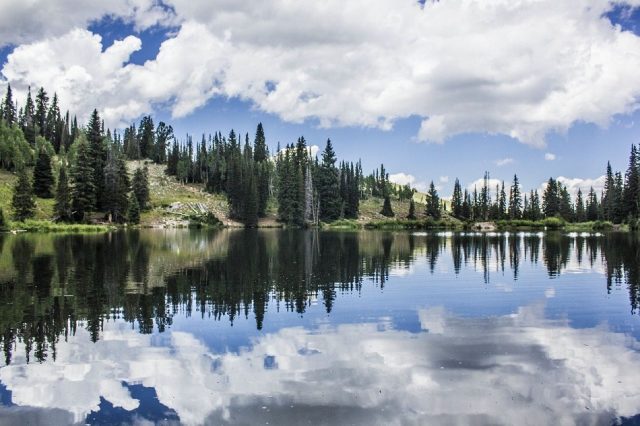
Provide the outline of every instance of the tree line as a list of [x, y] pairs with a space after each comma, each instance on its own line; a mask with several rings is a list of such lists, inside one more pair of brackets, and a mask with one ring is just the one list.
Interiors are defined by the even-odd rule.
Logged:
[[[358, 218], [361, 200], [373, 197], [383, 199], [381, 214], [388, 217], [396, 217], [391, 200], [409, 201], [408, 219], [416, 219], [415, 188], [391, 183], [384, 164], [365, 177], [360, 162], [339, 162], [330, 139], [319, 157], [313, 157], [304, 137], [270, 154], [262, 124], [258, 124], [252, 141], [246, 132], [244, 137], [231, 130], [227, 136], [217, 132], [195, 143], [189, 134], [184, 141], [177, 141], [172, 126], [160, 121], [156, 126], [151, 116], [144, 116], [137, 127], [133, 124], [122, 132], [106, 130], [96, 109], [85, 127], [79, 127], [75, 116], [60, 113], [58, 97], [55, 93], [51, 99], [43, 88], [38, 89], [34, 102], [29, 89], [24, 107], [18, 108], [9, 85], [4, 99], [0, 106], [0, 167], [18, 173], [13, 202], [14, 217], [21, 221], [34, 215], [35, 197], [56, 198], [55, 218], [64, 221], [85, 221], [90, 213], [100, 213], [115, 222], [136, 222], [149, 201], [148, 176], [144, 169], [137, 170], [131, 179], [128, 175], [125, 161], [147, 159], [166, 166], [166, 173], [185, 183], [202, 184], [206, 191], [225, 195], [229, 203], [229, 216], [251, 227], [271, 211], [284, 223], [302, 226], [344, 218]], [[488, 171], [480, 188], [464, 189], [457, 178], [449, 204], [443, 201], [432, 181], [423, 199], [423, 215], [437, 220], [446, 213], [462, 221], [533, 220], [554, 217], [573, 222], [604, 220], [616, 223], [633, 222], [640, 216], [640, 160], [637, 148], [633, 145], [626, 173], [614, 172], [608, 163], [604, 189], [598, 194], [592, 187], [585, 195], [580, 189], [574, 198], [562, 182], [550, 177], [541, 194], [537, 189], [524, 192], [516, 174], [508, 186], [504, 181], [492, 188]], [[27, 174], [27, 167], [33, 167], [32, 177]]]
[[[16, 108], [10, 84], [0, 108], [0, 167], [16, 172], [18, 178], [14, 188], [12, 204], [15, 219], [21, 221], [34, 217], [36, 208], [36, 198], [55, 198], [53, 219], [65, 222], [85, 222], [95, 213], [107, 221], [138, 223], [141, 211], [147, 207], [149, 196], [148, 174], [145, 168], [138, 168], [130, 178], [125, 160], [130, 157], [118, 134], [112, 135], [110, 130], [104, 131], [104, 124], [95, 108], [85, 128], [79, 128], [75, 116], [71, 121], [68, 111], [64, 116], [60, 114], [57, 94], [50, 101], [46, 91], [40, 87], [34, 103], [29, 89], [24, 107]], [[155, 149], [161, 137], [154, 137], [154, 147], [148, 150]], [[141, 127], [143, 137], [145, 128]], [[32, 167], [32, 173], [27, 172]]]

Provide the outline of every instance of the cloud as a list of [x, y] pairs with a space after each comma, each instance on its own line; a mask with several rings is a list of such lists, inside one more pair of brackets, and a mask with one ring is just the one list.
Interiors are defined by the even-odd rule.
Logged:
[[549, 153], [545, 153], [544, 158], [547, 161], [552, 161], [556, 160], [556, 155], [548, 152]]
[[495, 161], [495, 164], [499, 167], [505, 166], [506, 165], [511, 164], [515, 161], [514, 160], [513, 158], [502, 158], [504, 159], [499, 159]]
[[[479, 178], [467, 185], [467, 190], [472, 193], [474, 190], [475, 187], [479, 194], [484, 185], [484, 178]], [[496, 186], [502, 186], [502, 181], [498, 179], [492, 178], [487, 180], [487, 182], [491, 197], [495, 197], [495, 192]], [[506, 182], [505, 184], [505, 190], [508, 191]]]
[[0, 4], [0, 46], [38, 41], [44, 38], [61, 36], [74, 29], [84, 28], [92, 22], [107, 16], [133, 23], [136, 29], [141, 30], [160, 24], [167, 25], [172, 22], [173, 17], [171, 12], [154, 0], [115, 0], [103, 1], [71, 0], [31, 0], [27, 1], [19, 0], [3, 0]]
[[439, 182], [442, 183], [448, 183], [449, 181], [449, 177], [447, 176], [440, 176], [439, 178]]
[[[92, 6], [82, 14], [76, 0], [41, 2], [46, 18], [29, 16], [27, 6], [18, 6], [19, 18], [7, 18], [2, 27], [8, 38], [16, 19], [34, 36], [18, 35], [16, 41], [37, 39], [47, 47], [65, 34], [65, 29], [85, 24], [103, 13], [127, 17], [143, 27], [157, 23], [180, 26], [174, 36], [163, 42], [157, 57], [139, 66], [124, 65], [92, 80], [93, 87], [81, 86], [74, 90], [75, 99], [100, 93], [112, 119], [126, 121], [152, 109], [157, 104], [169, 106], [175, 118], [188, 115], [214, 97], [238, 98], [249, 102], [256, 108], [297, 124], [309, 119], [321, 126], [358, 126], [390, 129], [397, 120], [413, 116], [422, 119], [416, 139], [440, 143], [457, 134], [477, 132], [508, 135], [527, 144], [543, 146], [547, 132], [567, 130], [576, 120], [606, 126], [614, 115], [632, 112], [638, 105], [640, 82], [633, 71], [640, 68], [640, 56], [627, 53], [640, 50], [640, 37], [611, 24], [605, 15], [614, 6], [607, 0], [592, 0], [577, 7], [571, 0], [549, 0], [426, 2], [423, 6], [414, 0], [353, 0], [346, 5], [340, 0], [303, 4], [281, 0], [256, 4], [223, 0], [166, 0], [171, 14], [151, 0], [120, 0], [109, 6]], [[47, 87], [52, 91], [72, 86], [65, 61], [56, 55], [49, 55], [37, 63], [46, 70], [23, 77], [22, 84], [57, 83]], [[75, 64], [78, 73], [93, 78], [92, 70], [82, 65], [84, 58], [72, 48], [64, 56]], [[15, 57], [1, 71], [11, 83], [19, 62]], [[66, 22], [58, 11], [78, 9]], [[25, 55], [30, 45], [24, 45], [21, 56], [35, 58], [36, 54]]]
[[413, 188], [417, 189], [420, 192], [426, 192], [428, 189], [428, 184], [422, 181], [418, 181], [416, 177], [410, 174], [405, 173], [402, 172], [398, 173], [389, 175], [389, 181], [395, 183], [399, 185], [404, 185], [409, 184]]
[[169, 331], [161, 335], [141, 335], [123, 322], [105, 322], [104, 338], [93, 345], [84, 327], [58, 344], [56, 362], [24, 364], [23, 344], [17, 347], [13, 363], [0, 369], [0, 378], [16, 404], [49, 410], [67, 410], [80, 423], [89, 412], [97, 409], [101, 397], [126, 410], [135, 410], [139, 403], [122, 383], [138, 383], [155, 390], [159, 402], [176, 411], [182, 424], [281, 423], [295, 417], [299, 423], [335, 423], [370, 424], [372, 412], [384, 424], [483, 423], [518, 424], [524, 419], [535, 419], [535, 424], [609, 423], [618, 416], [633, 416], [640, 410], [640, 394], [637, 387], [639, 358], [637, 341], [622, 333], [615, 333], [604, 327], [573, 329], [567, 319], [545, 320], [543, 304], [522, 307], [510, 315], [475, 318], [458, 317], [439, 307], [417, 310], [421, 332], [413, 333], [394, 329], [388, 318], [362, 324], [324, 325], [309, 331], [301, 327], [286, 328], [259, 336], [238, 351], [214, 351], [189, 332]]

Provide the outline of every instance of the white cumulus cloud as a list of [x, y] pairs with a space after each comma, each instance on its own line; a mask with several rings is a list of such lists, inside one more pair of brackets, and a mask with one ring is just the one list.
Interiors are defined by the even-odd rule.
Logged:
[[549, 153], [545, 153], [544, 158], [547, 161], [552, 161], [556, 160], [556, 155], [548, 152]]
[[401, 172], [394, 174], [389, 174], [389, 181], [395, 183], [399, 185], [404, 185], [409, 184], [411, 187], [416, 189], [421, 192], [426, 192], [428, 189], [428, 183], [423, 181], [419, 181], [415, 176]]
[[[41, 85], [54, 82], [47, 89], [62, 92], [66, 86], [78, 98], [94, 99], [94, 105], [104, 106], [112, 120], [127, 120], [152, 110], [155, 104], [169, 105], [175, 117], [187, 115], [214, 97], [239, 98], [288, 122], [314, 121], [321, 126], [359, 126], [389, 129], [399, 118], [418, 117], [422, 120], [416, 139], [440, 143], [457, 134], [477, 132], [508, 135], [527, 144], [543, 146], [548, 131], [566, 131], [576, 120], [606, 126], [614, 115], [629, 113], [637, 109], [640, 85], [635, 70], [640, 69], [640, 56], [629, 53], [640, 51], [640, 37], [611, 24], [605, 15], [613, 6], [609, 0], [590, 0], [578, 4], [569, 0], [469, 0], [425, 3], [423, 7], [416, 0], [333, 0], [305, 3], [277, 0], [257, 4], [224, 0], [166, 0], [170, 13], [151, 0], [120, 0], [106, 6], [94, 1], [85, 13], [75, 0], [38, 2], [53, 23], [28, 13], [27, 6], [18, 6], [15, 19], [26, 35], [10, 35], [10, 7], [0, 10], [0, 39], [42, 43], [40, 51], [52, 48], [78, 30], [69, 30], [106, 14], [133, 20], [140, 28], [158, 23], [179, 26], [174, 36], [163, 42], [157, 57], [140, 66], [122, 65], [102, 70], [107, 72], [96, 76], [85, 54], [68, 42], [66, 55], [48, 55], [37, 63], [43, 70], [19, 75], [21, 84]], [[35, 45], [24, 45], [1, 71], [12, 84], [16, 73], [28, 66], [27, 58], [38, 58]], [[76, 66], [74, 70], [93, 85], [75, 87], [69, 73], [68, 60]], [[59, 10], [79, 9], [67, 19], [55, 20]], [[637, 6], [638, 0], [624, 2]], [[102, 95], [98, 104], [95, 91]]]
[[514, 162], [513, 158], [502, 158], [504, 159], [499, 159], [495, 161], [495, 164], [499, 167], [505, 166], [506, 165], [511, 164]]

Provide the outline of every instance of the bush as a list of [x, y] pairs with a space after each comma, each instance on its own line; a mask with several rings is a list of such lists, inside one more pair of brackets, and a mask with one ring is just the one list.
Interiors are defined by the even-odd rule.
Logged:
[[596, 231], [604, 231], [613, 229], [613, 223], [609, 221], [602, 221], [600, 220], [593, 223], [592, 229]]
[[547, 218], [542, 221], [545, 227], [550, 230], [555, 230], [560, 229], [566, 226], [566, 222], [564, 219], [557, 217], [549, 217], [551, 218]]

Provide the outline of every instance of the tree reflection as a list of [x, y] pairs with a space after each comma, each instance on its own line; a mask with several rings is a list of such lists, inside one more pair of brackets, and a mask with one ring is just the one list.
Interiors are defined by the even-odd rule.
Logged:
[[32, 356], [38, 361], [56, 357], [56, 343], [75, 333], [77, 327], [87, 328], [93, 341], [99, 340], [104, 321], [125, 320], [142, 333], [166, 330], [177, 314], [234, 322], [239, 317], [254, 317], [257, 329], [262, 329], [269, 306], [302, 315], [318, 300], [329, 314], [343, 293], [360, 292], [365, 281], [384, 289], [392, 271], [408, 270], [421, 257], [436, 280], [439, 276], [438, 263], [450, 263], [456, 276], [469, 269], [482, 273], [484, 282], [489, 283], [494, 272], [520, 280], [522, 265], [542, 263], [549, 277], [556, 278], [574, 264], [587, 269], [601, 263], [605, 271], [607, 288], [627, 286], [632, 313], [637, 312], [640, 299], [640, 242], [634, 234], [611, 234], [601, 237], [554, 234], [454, 234], [450, 235], [379, 232], [329, 232], [286, 230], [243, 230], [239, 231], [181, 231], [162, 233], [151, 231], [133, 231], [94, 235], [30, 235], [0, 236], [0, 341], [6, 364], [10, 363], [17, 344], [24, 345], [28, 362]]

